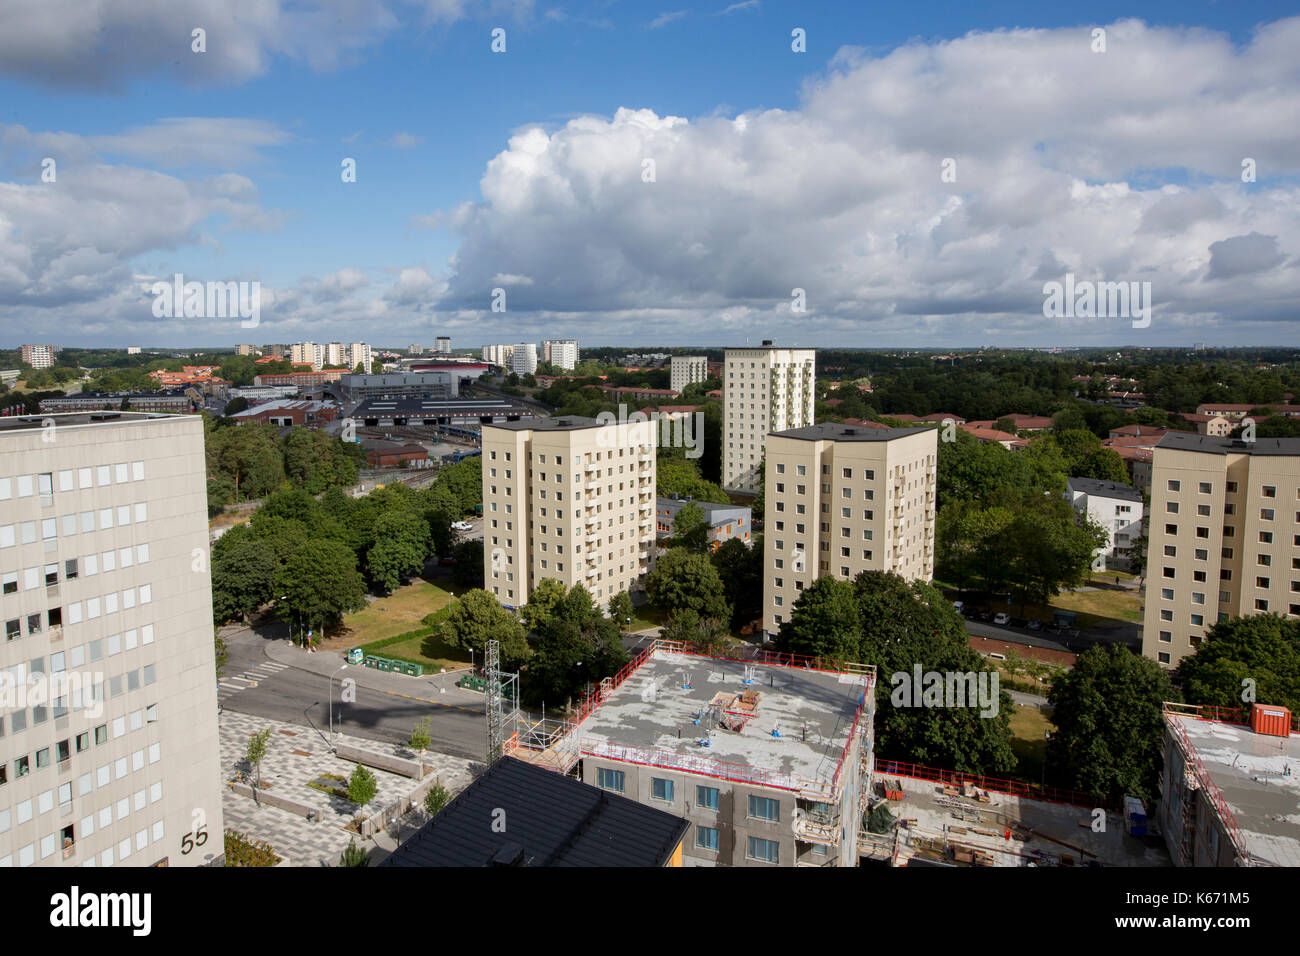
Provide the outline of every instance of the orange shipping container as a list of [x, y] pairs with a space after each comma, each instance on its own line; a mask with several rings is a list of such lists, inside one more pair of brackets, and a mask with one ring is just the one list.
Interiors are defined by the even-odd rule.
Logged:
[[1291, 725], [1291, 715], [1289, 710], [1283, 707], [1256, 703], [1252, 706], [1251, 719], [1251, 728], [1258, 734], [1282, 737], [1289, 737]]

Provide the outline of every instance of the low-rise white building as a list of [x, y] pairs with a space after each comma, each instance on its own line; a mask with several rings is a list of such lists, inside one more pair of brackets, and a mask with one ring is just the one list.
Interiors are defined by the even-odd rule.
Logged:
[[1093, 570], [1122, 569], [1129, 567], [1131, 552], [1141, 535], [1143, 515], [1143, 496], [1139, 490], [1129, 485], [1086, 478], [1073, 477], [1067, 480], [1067, 496], [1075, 509], [1089, 517], [1107, 531], [1107, 545], [1094, 555]]

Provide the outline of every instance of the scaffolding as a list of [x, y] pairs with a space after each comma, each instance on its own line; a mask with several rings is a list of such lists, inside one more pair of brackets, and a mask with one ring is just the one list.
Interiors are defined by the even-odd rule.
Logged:
[[488, 764], [494, 763], [498, 758], [518, 744], [520, 718], [518, 674], [500, 671], [499, 642], [493, 639], [486, 642], [484, 675], [486, 680], [485, 698], [488, 733]]

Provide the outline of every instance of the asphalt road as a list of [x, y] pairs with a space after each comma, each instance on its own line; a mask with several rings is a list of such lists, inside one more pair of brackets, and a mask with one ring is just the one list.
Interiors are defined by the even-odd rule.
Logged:
[[1132, 623], [1112, 628], [1083, 631], [1076, 637], [1067, 637], [1050, 630], [1036, 632], [1023, 628], [996, 625], [965, 618], [967, 633], [980, 637], [1037, 647], [1079, 653], [1097, 644], [1121, 643], [1140, 650], [1138, 624]]
[[[408, 697], [356, 685], [356, 701], [342, 702], [340, 682], [290, 665], [249, 688], [223, 698], [223, 709], [271, 719], [307, 725], [327, 735], [331, 719], [326, 704], [332, 697], [335, 728], [360, 737], [402, 743], [408, 741], [412, 729], [420, 719], [428, 716], [432, 750], [480, 761], [486, 756], [485, 713], [482, 704], [445, 705], [436, 702], [438, 682], [447, 678], [432, 676], [412, 682]], [[223, 675], [241, 674], [269, 660], [264, 651], [267, 640], [287, 635], [279, 624], [261, 628], [264, 637], [248, 628], [224, 633], [229, 657]], [[413, 698], [417, 696], [428, 696], [428, 701]]]

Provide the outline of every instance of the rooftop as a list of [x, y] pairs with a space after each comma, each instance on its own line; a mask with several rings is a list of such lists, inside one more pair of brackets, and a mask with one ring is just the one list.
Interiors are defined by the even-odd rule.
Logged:
[[187, 417], [166, 414], [134, 412], [104, 411], [106, 412], [78, 412], [57, 414], [46, 414], [31, 416], [0, 416], [0, 433], [43, 429], [48, 421], [53, 421], [58, 429], [77, 426], [120, 425], [129, 423], [168, 420]]
[[[505, 756], [493, 764], [410, 839], [397, 848], [380, 866], [421, 867], [460, 866], [665, 866], [690, 825], [681, 818], [561, 774]], [[488, 824], [503, 810], [508, 826], [503, 833]]]
[[1140, 491], [1129, 485], [1115, 482], [1079, 477], [1072, 477], [1067, 480], [1067, 486], [1071, 491], [1083, 493], [1090, 496], [1101, 497], [1140, 502], [1144, 499]]
[[568, 415], [556, 417], [539, 418], [522, 421], [497, 423], [489, 427], [511, 430], [561, 431], [575, 431], [590, 428], [596, 428], [614, 424], [589, 417]]
[[918, 434], [934, 434], [934, 429], [928, 427], [912, 428], [865, 428], [861, 426], [827, 422], [771, 433], [773, 437], [788, 438], [813, 441], [822, 440], [851, 441], [886, 441]]
[[393, 399], [371, 398], [359, 403], [353, 414], [359, 417], [396, 413], [404, 415], [436, 415], [520, 412], [527, 411], [522, 406], [504, 399], [491, 398], [427, 399], [412, 397]]
[[1217, 787], [1236, 822], [1246, 852], [1266, 864], [1291, 867], [1300, 866], [1300, 735], [1293, 734], [1286, 738], [1257, 734], [1247, 726], [1166, 713], [1167, 722], [1181, 730], [1213, 784]]
[[1184, 432], [1170, 432], [1162, 438], [1156, 448], [1193, 451], [1215, 454], [1242, 454], [1272, 456], [1300, 456], [1300, 438], [1259, 438], [1253, 442], [1223, 437], [1214, 437]]
[[[798, 789], [804, 781], [832, 784], [864, 702], [868, 674], [841, 673], [709, 657], [655, 648], [640, 666], [583, 720], [578, 729], [581, 752], [614, 759], [626, 759], [737, 779], [754, 779], [766, 786]], [[699, 716], [721, 697], [723, 716], [743, 728], [737, 731], [716, 727], [710, 732]], [[750, 708], [739, 695], [756, 692], [757, 702]], [[697, 743], [707, 735], [711, 745]]]

